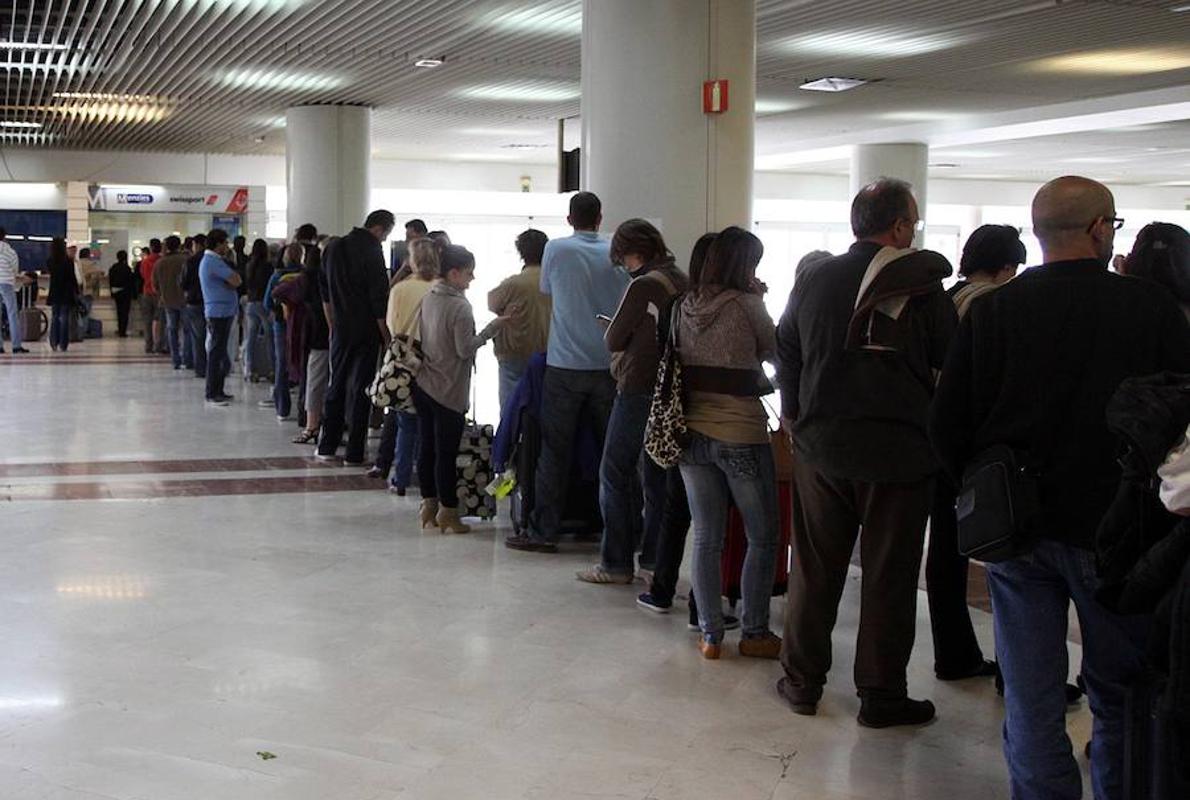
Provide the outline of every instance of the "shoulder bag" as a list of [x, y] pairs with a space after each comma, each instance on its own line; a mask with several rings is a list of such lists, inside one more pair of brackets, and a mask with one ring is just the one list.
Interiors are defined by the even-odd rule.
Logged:
[[682, 294], [673, 299], [668, 335], [660, 363], [644, 437], [644, 448], [648, 456], [660, 467], [667, 469], [677, 465], [689, 441], [689, 433], [685, 420], [682, 396], [682, 383], [679, 336]]

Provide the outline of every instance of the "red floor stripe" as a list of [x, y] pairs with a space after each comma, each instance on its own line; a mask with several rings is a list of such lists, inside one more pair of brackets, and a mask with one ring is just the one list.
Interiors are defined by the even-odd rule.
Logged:
[[267, 478], [248, 478], [208, 480], [145, 481], [38, 484], [0, 487], [0, 501], [95, 500], [110, 499], [127, 500], [190, 497], [358, 491], [376, 491], [385, 487], [385, 483], [359, 474], [336, 476], [291, 476]]
[[328, 466], [312, 457], [296, 456], [225, 459], [93, 461], [87, 462], [28, 463], [0, 464], [0, 477], [22, 477], [145, 474], [172, 474], [190, 472], [236, 472], [310, 468]]

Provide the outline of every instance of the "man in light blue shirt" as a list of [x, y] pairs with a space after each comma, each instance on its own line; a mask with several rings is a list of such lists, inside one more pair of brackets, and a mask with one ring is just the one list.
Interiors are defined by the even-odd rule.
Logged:
[[608, 241], [601, 239], [597, 233], [602, 220], [601, 201], [591, 192], [581, 192], [571, 197], [568, 221], [575, 231], [572, 237], [551, 240], [544, 249], [540, 290], [552, 298], [552, 314], [541, 412], [542, 448], [535, 479], [536, 499], [529, 527], [523, 534], [505, 539], [508, 548], [538, 552], [554, 552], [569, 482], [574, 439], [581, 423], [591, 426], [601, 449], [615, 396], [615, 383], [610, 373], [611, 356], [604, 342], [604, 324], [599, 318], [612, 318], [631, 279], [625, 271], [611, 264]]
[[224, 393], [224, 381], [232, 366], [228, 349], [229, 336], [239, 308], [237, 289], [241, 282], [241, 278], [228, 261], [231, 252], [226, 231], [216, 228], [208, 234], [206, 250], [199, 265], [199, 277], [203, 294], [207, 331], [206, 349], [207, 353], [206, 402], [226, 406], [232, 397]]

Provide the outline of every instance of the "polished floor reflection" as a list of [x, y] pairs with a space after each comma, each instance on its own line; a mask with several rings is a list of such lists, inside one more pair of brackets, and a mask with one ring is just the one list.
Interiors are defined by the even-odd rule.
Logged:
[[[938, 703], [939, 720], [923, 730], [859, 729], [849, 673], [859, 594], [849, 585], [836, 638], [836, 669], [817, 718], [794, 717], [773, 692], [778, 664], [730, 657], [718, 662], [700, 661], [683, 613], [655, 618], [633, 606], [634, 588], [578, 584], [572, 572], [593, 558], [591, 545], [548, 556], [509, 552], [499, 545], [505, 530], [483, 523], [469, 536], [424, 535], [415, 524], [415, 498], [392, 498], [355, 472], [310, 462], [308, 450], [288, 443], [295, 430], [254, 405], [264, 389], [236, 384], [231, 408], [204, 408], [200, 382], [139, 353], [137, 342], [86, 342], [61, 358], [0, 356], [0, 637], [0, 798], [68, 800], [381, 800], [385, 798], [630, 798], [662, 800], [781, 798], [1000, 798], [1008, 796], [999, 748], [1001, 707], [990, 683], [936, 683], [923, 597], [910, 689]], [[1089, 719], [1084, 707], [1070, 717], [1076, 747], [1086, 740]], [[990, 653], [990, 617], [977, 610], [978, 631]]]

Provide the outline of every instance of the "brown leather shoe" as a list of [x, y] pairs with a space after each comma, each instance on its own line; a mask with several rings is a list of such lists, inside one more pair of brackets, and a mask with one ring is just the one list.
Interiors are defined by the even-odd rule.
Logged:
[[700, 638], [699, 643], [699, 649], [704, 659], [709, 660], [716, 660], [720, 659], [721, 653], [721, 644], [708, 642], [704, 638]]
[[782, 638], [768, 631], [765, 635], [758, 637], [751, 637], [741, 638], [739, 645], [739, 651], [741, 656], [774, 660], [779, 658], [782, 645]]

